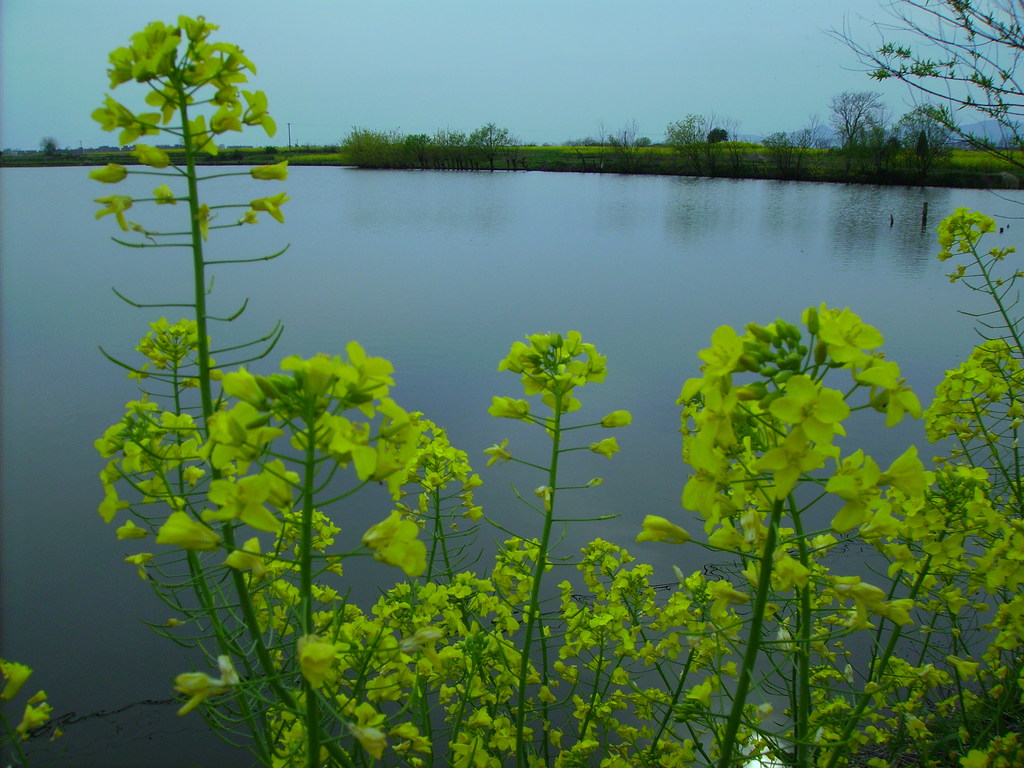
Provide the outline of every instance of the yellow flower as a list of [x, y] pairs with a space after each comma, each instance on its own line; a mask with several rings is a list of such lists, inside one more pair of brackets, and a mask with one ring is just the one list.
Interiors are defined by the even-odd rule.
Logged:
[[324, 642], [315, 634], [299, 637], [297, 645], [300, 668], [303, 676], [315, 689], [322, 686], [328, 673], [333, 665], [338, 649], [335, 644]]
[[14, 662], [10, 662], [0, 659], [0, 673], [6, 682], [4, 689], [0, 694], [0, 700], [9, 701], [16, 695], [32, 673], [32, 669], [26, 665]]
[[273, 196], [257, 199], [250, 202], [251, 209], [255, 211], [265, 211], [278, 221], [284, 223], [284, 216], [280, 210], [280, 206], [290, 199], [286, 193], [282, 192]]
[[140, 539], [148, 536], [148, 531], [136, 525], [129, 519], [124, 525], [117, 528], [116, 533], [118, 540], [135, 539]]
[[879, 477], [879, 483], [888, 483], [909, 496], [913, 497], [923, 495], [927, 482], [927, 476], [923, 464], [917, 455], [917, 447], [912, 445], [900, 456], [894, 460], [887, 470]]
[[135, 155], [141, 164], [156, 168], [164, 168], [168, 166], [170, 162], [170, 158], [164, 150], [154, 147], [142, 144], [136, 144], [132, 154]]
[[119, 182], [125, 178], [127, 174], [127, 169], [121, 164], [110, 163], [103, 168], [94, 170], [89, 173], [89, 178], [105, 183], [115, 183]]
[[212, 133], [219, 134], [228, 131], [242, 131], [241, 114], [241, 105], [237, 102], [232, 103], [223, 103], [214, 115], [211, 116], [210, 123], [210, 129]]
[[160, 205], [165, 204], [175, 205], [177, 201], [173, 192], [167, 184], [163, 184], [153, 190], [156, 204]]
[[96, 212], [95, 217], [97, 219], [109, 214], [114, 214], [120, 228], [124, 231], [129, 231], [129, 226], [123, 212], [132, 207], [132, 198], [124, 195], [113, 195], [102, 198], [95, 199], [96, 202], [106, 205], [105, 209]]
[[380, 759], [387, 744], [385, 735], [377, 726], [382, 725], [385, 719], [384, 715], [377, 712], [372, 705], [367, 702], [362, 702], [355, 709], [357, 721], [348, 725], [349, 730], [355, 738], [359, 741], [361, 746], [375, 759]]
[[238, 684], [239, 678], [228, 656], [222, 655], [217, 658], [221, 675], [220, 679], [215, 679], [204, 673], [186, 673], [178, 675], [175, 680], [174, 689], [178, 692], [190, 697], [188, 701], [178, 710], [177, 715], [184, 715], [191, 711], [208, 698], [226, 692], [229, 687]]
[[822, 302], [819, 312], [819, 337], [826, 345], [828, 354], [833, 361], [844, 364], [851, 363], [858, 364], [867, 357], [863, 350], [879, 348], [885, 342], [882, 334], [873, 327], [862, 322], [860, 318], [847, 308], [841, 310], [831, 309]]
[[717, 619], [722, 618], [725, 614], [727, 605], [732, 604], [742, 604], [749, 601], [749, 595], [738, 591], [726, 580], [718, 580], [709, 584], [709, 588], [710, 596], [714, 598], [714, 602], [711, 609], [710, 614], [713, 619]]
[[210, 528], [192, 519], [187, 513], [180, 511], [171, 513], [158, 532], [155, 543], [175, 545], [189, 550], [206, 551], [212, 551], [217, 549], [221, 540], [219, 535]]
[[498, 444], [494, 445], [483, 452], [491, 457], [487, 462], [486, 466], [490, 466], [500, 460], [506, 462], [512, 459], [512, 454], [506, 448], [508, 441], [507, 439]]
[[204, 521], [238, 519], [260, 531], [275, 532], [280, 529], [281, 523], [264, 505], [270, 498], [272, 485], [275, 479], [270, 474], [263, 473], [244, 477], [237, 481], [232, 480], [216, 479], [211, 482], [208, 494], [209, 500], [220, 507], [216, 511], [206, 510], [201, 514]]
[[704, 371], [707, 377], [720, 377], [730, 374], [735, 369], [744, 350], [741, 339], [731, 326], [721, 326], [714, 331], [711, 337], [712, 347], [699, 352], [699, 357], [705, 362]]
[[611, 459], [614, 454], [619, 452], [616, 438], [610, 437], [594, 443], [591, 443], [589, 447], [590, 451], [604, 456]]
[[364, 545], [372, 551], [375, 559], [401, 568], [409, 576], [421, 575], [426, 569], [426, 546], [417, 538], [419, 528], [414, 521], [404, 518], [401, 512], [393, 510], [387, 519], [374, 526], [365, 533], [362, 540]]
[[530, 405], [528, 401], [509, 397], [504, 397], [494, 396], [492, 399], [492, 404], [488, 410], [488, 414], [496, 417], [528, 420], [530, 409]]
[[435, 669], [440, 669], [441, 661], [434, 649], [435, 643], [444, 638], [443, 632], [438, 628], [431, 626], [419, 628], [411, 637], [403, 639], [399, 645], [399, 649], [404, 653], [410, 654], [420, 652], [432, 663]]
[[605, 428], [614, 428], [626, 426], [631, 424], [632, 418], [629, 411], [622, 410], [618, 410], [610, 413], [603, 417], [601, 421], [601, 426]]
[[199, 206], [196, 216], [198, 223], [201, 236], [204, 241], [208, 239], [210, 219], [211, 219], [209, 206], [205, 203]]
[[236, 371], [225, 374], [222, 380], [222, 385], [225, 393], [231, 396], [246, 401], [258, 407], [266, 401], [266, 395], [259, 385], [258, 379], [244, 367]]
[[880, 495], [877, 487], [881, 476], [878, 466], [871, 457], [864, 454], [862, 450], [858, 450], [843, 460], [836, 472], [828, 481], [825, 487], [826, 492], [837, 495], [847, 503], [833, 517], [832, 526], [834, 531], [844, 533], [867, 522], [871, 517], [871, 509], [880, 502]]
[[287, 179], [288, 171], [288, 161], [283, 161], [278, 163], [270, 165], [258, 166], [250, 169], [250, 173], [253, 178], [261, 180], [283, 180]]
[[958, 676], [962, 679], [971, 679], [977, 676], [977, 671], [980, 665], [976, 662], [971, 662], [964, 660], [952, 655], [948, 655], [945, 660], [955, 667]]
[[775, 484], [774, 498], [779, 499], [785, 498], [794, 488], [797, 481], [804, 472], [819, 468], [824, 465], [826, 456], [812, 447], [801, 427], [796, 427], [786, 437], [781, 445], [768, 451], [752, 464], [755, 471], [773, 471]]
[[801, 588], [806, 585], [810, 572], [808, 568], [781, 550], [776, 550], [774, 560], [773, 575], [776, 589], [785, 590], [791, 589], [795, 586]]
[[149, 580], [144, 566], [153, 559], [153, 555], [150, 553], [141, 553], [124, 558], [124, 562], [138, 566], [138, 574], [141, 580]]
[[52, 706], [45, 701], [46, 693], [40, 690], [26, 705], [22, 719], [15, 730], [22, 740], [28, 739], [28, 731], [42, 726], [49, 720]]
[[242, 94], [248, 105], [241, 120], [247, 125], [261, 125], [269, 136], [273, 136], [277, 130], [273, 119], [266, 113], [268, 104], [265, 93], [261, 91], [250, 92], [242, 90]]
[[259, 579], [266, 573], [266, 567], [262, 558], [258, 538], [254, 537], [244, 543], [242, 549], [232, 551], [225, 560], [225, 564], [233, 568], [241, 570], [252, 570], [254, 578]]
[[990, 764], [989, 756], [986, 752], [972, 748], [966, 756], [960, 758], [960, 764], [961, 768], [988, 768]]
[[834, 434], [842, 432], [841, 422], [851, 413], [840, 391], [823, 387], [808, 376], [800, 374], [794, 376], [786, 383], [784, 396], [773, 401], [769, 407], [770, 413], [789, 425], [801, 425], [809, 438], [819, 445], [831, 444]]
[[686, 695], [686, 699], [697, 702], [706, 708], [710, 707], [710, 698], [714, 689], [712, 677], [706, 680], [690, 689]]
[[662, 517], [651, 515], [646, 515], [642, 524], [642, 532], [636, 536], [636, 542], [650, 541], [682, 544], [690, 541], [690, 536], [687, 531]]

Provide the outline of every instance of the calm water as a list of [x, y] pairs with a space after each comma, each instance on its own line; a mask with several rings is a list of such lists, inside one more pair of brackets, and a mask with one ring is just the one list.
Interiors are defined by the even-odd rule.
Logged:
[[[287, 221], [213, 235], [211, 258], [261, 255], [292, 244], [278, 261], [218, 271], [213, 298], [216, 313], [229, 314], [248, 295], [251, 308], [236, 327], [215, 330], [215, 342], [241, 341], [283, 320], [287, 330], [274, 360], [291, 353], [340, 352], [351, 338], [396, 366], [395, 399], [448, 427], [451, 439], [483, 467], [482, 449], [504, 438], [524, 451], [537, 444], [519, 425], [485, 415], [492, 394], [520, 395], [515, 376], [496, 373], [496, 363], [525, 332], [577, 329], [610, 358], [607, 382], [581, 390], [584, 407], [597, 418], [616, 407], [633, 411], [634, 427], [616, 433], [623, 452], [610, 462], [590, 455], [568, 470], [584, 480], [600, 474], [606, 483], [574, 499], [580, 512], [622, 516], [596, 530], [578, 530], [573, 543], [597, 535], [629, 545], [646, 513], [662, 514], [698, 529], [678, 505], [686, 470], [679, 460], [678, 409], [673, 402], [716, 326], [797, 318], [804, 307], [821, 302], [852, 308], [887, 335], [887, 352], [926, 399], [944, 371], [969, 350], [973, 332], [955, 308], [973, 306], [970, 295], [947, 281], [934, 255], [934, 225], [955, 206], [968, 205], [1002, 218], [1017, 216], [1024, 193], [906, 189], [770, 182], [552, 174], [373, 172], [334, 168], [297, 168], [288, 183]], [[37, 668], [29, 687], [45, 687], [67, 733], [42, 759], [77, 766], [242, 766], [248, 762], [204, 734], [198, 715], [178, 720], [167, 700], [173, 675], [199, 662], [151, 633], [142, 622], [169, 618], [122, 558], [138, 549], [118, 541], [97, 515], [100, 462], [90, 446], [135, 390], [97, 349], [127, 357], [156, 311], [133, 310], [115, 299], [111, 286], [141, 302], [187, 301], [190, 275], [186, 257], [169, 249], [127, 250], [110, 243], [113, 221], [93, 221], [94, 198], [109, 193], [79, 169], [5, 169], [2, 173], [2, 654]], [[478, 496], [491, 514], [504, 521], [523, 520], [507, 488], [510, 481], [532, 482], [504, 466], [481, 471], [487, 483]], [[673, 562], [688, 570], [702, 565], [700, 550], [633, 544], [634, 553], [654, 562], [668, 582]], [[921, 433], [915, 424], [880, 437], [874, 423], [853, 435], [885, 462]], [[387, 512], [386, 501], [371, 498], [337, 519], [354, 539]], [[210, 181], [212, 197], [223, 202], [247, 201], [272, 187], [245, 180]], [[369, 568], [349, 573], [367, 586], [390, 574]], [[1014, 221], [1001, 240], [1022, 245], [1024, 224]], [[919, 212], [927, 200], [932, 218], [923, 232]], [[139, 208], [134, 218], [149, 223], [152, 212]]]

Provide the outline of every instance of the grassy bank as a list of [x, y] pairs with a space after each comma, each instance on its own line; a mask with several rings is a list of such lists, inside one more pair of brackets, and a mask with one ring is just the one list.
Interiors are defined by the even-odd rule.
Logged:
[[[704, 155], [698, 170], [693, 159], [666, 146], [624, 148], [611, 146], [517, 146], [494, 158], [494, 170], [670, 175], [896, 185], [1015, 189], [1022, 187], [1024, 172], [1014, 163], [980, 151], [957, 149], [939, 161], [923, 175], [895, 162], [881, 163], [867, 159], [847, 165], [847, 158], [839, 149], [800, 149], [784, 154], [763, 145], [744, 142], [723, 142], [713, 155]], [[425, 156], [408, 153], [397, 147], [391, 152], [362, 157], [337, 146], [309, 146], [290, 148], [265, 147], [224, 148], [217, 156], [202, 156], [203, 165], [262, 165], [288, 160], [291, 165], [353, 166], [377, 168], [490, 171], [491, 162], [464, 147], [454, 148], [446, 155]], [[98, 166], [113, 163], [132, 166], [137, 161], [127, 150], [104, 150], [0, 155], [0, 167]], [[174, 163], [183, 150], [168, 150]]]

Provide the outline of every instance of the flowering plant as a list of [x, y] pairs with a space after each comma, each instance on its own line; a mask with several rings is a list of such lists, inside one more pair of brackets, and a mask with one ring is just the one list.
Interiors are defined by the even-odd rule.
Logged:
[[[520, 377], [524, 397], [495, 396], [489, 413], [546, 433], [545, 456], [525, 458], [503, 441], [484, 451], [489, 463], [515, 462], [541, 475], [533, 496], [516, 494], [538, 527], [517, 532], [488, 519], [473, 498], [481, 479], [439, 425], [391, 400], [392, 366], [351, 341], [343, 355], [287, 356], [273, 374], [249, 370], [278, 342], [281, 326], [247, 345], [213, 348], [209, 325], [241, 314], [213, 315], [207, 304], [209, 266], [205, 244], [214, 231], [283, 217], [284, 193], [219, 206], [199, 194], [224, 173], [200, 176], [199, 161], [224, 133], [252, 125], [274, 133], [265, 95], [240, 89], [255, 68], [236, 45], [210, 41], [215, 25], [181, 16], [177, 23], [150, 25], [111, 55], [111, 87], [143, 82], [152, 112], [134, 112], [109, 96], [94, 116], [125, 143], [167, 133], [183, 145], [176, 151], [135, 143], [140, 168], [111, 164], [90, 175], [112, 185], [135, 173], [168, 177], [149, 197], [105, 196], [96, 217], [113, 216], [126, 246], [179, 248], [190, 257], [195, 285], [191, 318], [154, 321], [138, 346], [140, 362], [120, 362], [143, 391], [95, 444], [103, 459], [101, 516], [142, 549], [126, 559], [175, 613], [158, 631], [207, 655], [173, 681], [183, 715], [199, 711], [216, 729], [245, 743], [265, 766], [452, 765], [456, 768], [741, 765], [754, 761], [833, 768], [856, 758], [877, 768], [912, 753], [923, 764], [1000, 765], [1018, 758], [1022, 657], [1019, 464], [1017, 452], [1021, 344], [1006, 293], [1020, 273], [1002, 281], [993, 272], [1009, 251], [976, 251], [990, 220], [960, 210], [939, 228], [943, 252], [970, 258], [953, 276], [994, 297], [998, 310], [987, 327], [1001, 329], [945, 381], [926, 416], [930, 437], [957, 441], [949, 456], [928, 472], [912, 446], [886, 467], [843, 441], [852, 413], [877, 411], [886, 427], [923, 413], [895, 363], [882, 355], [883, 335], [848, 309], [810, 307], [799, 320], [715, 330], [700, 373], [682, 388], [683, 459], [691, 467], [681, 498], [705, 531], [700, 537], [662, 515], [645, 515], [637, 541], [708, 547], [725, 558], [716, 575], [677, 572], [676, 585], [652, 584], [653, 570], [616, 544], [597, 538], [572, 557], [557, 551], [563, 526], [593, 522], [565, 512], [564, 494], [598, 487], [565, 485], [562, 468], [575, 452], [611, 458], [620, 450], [615, 437], [578, 437], [631, 424], [628, 410], [586, 418], [579, 390], [605, 378], [606, 359], [577, 332], [534, 334], [514, 344], [498, 366]], [[369, 607], [350, 600], [343, 580], [347, 561], [367, 555], [396, 568], [397, 580]], [[353, 496], [374, 484], [386, 488], [391, 502], [348, 552], [336, 542]], [[182, 205], [183, 228], [161, 232], [127, 218], [137, 204]], [[476, 572], [475, 533], [484, 520], [506, 535], [489, 569]], [[835, 553], [852, 546], [878, 559], [878, 579], [840, 573]], [[247, 171], [256, 181], [285, 179], [285, 162]], [[993, 611], [984, 633], [970, 632], [972, 614]], [[552, 589], [549, 574], [566, 564], [572, 571]], [[237, 220], [220, 224], [220, 214], [240, 208]]]

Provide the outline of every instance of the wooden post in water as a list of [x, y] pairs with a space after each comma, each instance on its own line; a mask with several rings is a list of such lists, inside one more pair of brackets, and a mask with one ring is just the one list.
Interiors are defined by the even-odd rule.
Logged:
[[923, 230], [927, 226], [928, 208], [928, 203], [927, 201], [923, 203], [921, 221], [921, 226]]

